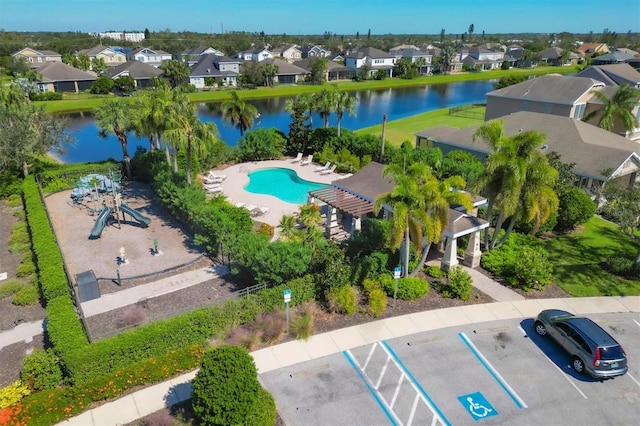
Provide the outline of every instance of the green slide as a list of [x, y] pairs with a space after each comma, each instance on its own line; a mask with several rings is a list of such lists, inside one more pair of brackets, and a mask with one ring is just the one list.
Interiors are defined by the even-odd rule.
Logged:
[[90, 239], [95, 239], [100, 238], [102, 232], [104, 228], [107, 224], [108, 219], [113, 211], [113, 207], [104, 207], [100, 212], [95, 222], [90, 234]]
[[123, 203], [123, 204], [120, 205], [120, 209], [131, 216], [144, 227], [146, 227], [150, 224], [151, 220], [151, 219], [143, 215], [136, 210]]

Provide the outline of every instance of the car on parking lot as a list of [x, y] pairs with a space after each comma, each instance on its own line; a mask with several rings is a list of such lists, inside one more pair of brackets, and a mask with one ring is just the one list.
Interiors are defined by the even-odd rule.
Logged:
[[540, 312], [534, 319], [534, 328], [536, 333], [541, 336], [550, 336], [572, 357], [572, 365], [575, 371], [580, 374], [587, 373], [596, 378], [608, 378], [623, 375], [628, 371], [626, 355], [621, 345], [601, 327], [589, 318], [577, 316], [563, 310], [551, 309]]

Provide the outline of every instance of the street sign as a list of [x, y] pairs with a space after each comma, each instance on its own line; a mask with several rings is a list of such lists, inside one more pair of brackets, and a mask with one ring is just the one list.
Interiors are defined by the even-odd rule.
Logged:
[[401, 277], [402, 269], [400, 266], [398, 266], [394, 268], [394, 277], [395, 279], [399, 279]]
[[488, 417], [497, 416], [498, 413], [480, 392], [475, 392], [475, 393], [459, 396], [458, 399], [474, 420], [477, 421]]
[[284, 292], [284, 301], [285, 303], [289, 303], [291, 300], [291, 290], [289, 289], [285, 289]]

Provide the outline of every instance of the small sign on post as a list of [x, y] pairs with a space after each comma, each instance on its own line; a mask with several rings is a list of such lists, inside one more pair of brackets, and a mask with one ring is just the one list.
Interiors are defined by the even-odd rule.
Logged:
[[396, 299], [398, 283], [398, 279], [401, 277], [402, 271], [402, 267], [398, 266], [394, 268], [394, 286], [393, 305], [393, 309], [395, 309], [396, 303]]
[[289, 289], [285, 289], [284, 292], [284, 300], [286, 307], [286, 324], [287, 334], [289, 331], [289, 303], [291, 300], [291, 290]]

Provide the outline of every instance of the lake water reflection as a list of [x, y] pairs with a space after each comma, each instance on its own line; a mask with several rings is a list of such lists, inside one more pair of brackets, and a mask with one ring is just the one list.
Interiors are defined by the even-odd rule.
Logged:
[[[473, 81], [420, 87], [362, 91], [351, 93], [358, 99], [355, 116], [343, 116], [342, 128], [354, 130], [381, 123], [384, 113], [389, 121], [436, 109], [486, 101], [486, 93], [493, 90], [492, 81]], [[62, 161], [69, 163], [105, 160], [110, 157], [122, 159], [122, 151], [119, 143], [113, 135], [103, 139], [99, 137], [97, 128], [90, 113], [76, 113], [69, 116], [71, 121], [69, 130], [76, 140], [76, 144], [68, 148], [66, 154], [56, 155]], [[280, 97], [248, 101], [257, 108], [261, 115], [255, 127], [276, 127], [287, 134], [291, 116], [283, 110], [287, 97]], [[201, 120], [215, 123], [218, 128], [221, 139], [230, 146], [235, 146], [240, 138], [239, 130], [223, 125], [218, 103], [198, 104], [198, 115]], [[137, 146], [148, 148], [148, 140], [138, 139], [131, 133], [128, 146], [129, 154], [133, 155]], [[323, 121], [317, 114], [313, 118], [314, 127], [323, 126]], [[331, 116], [330, 125], [335, 125], [335, 115]]]

